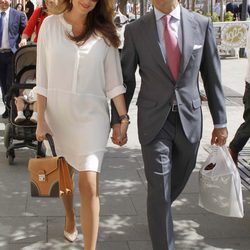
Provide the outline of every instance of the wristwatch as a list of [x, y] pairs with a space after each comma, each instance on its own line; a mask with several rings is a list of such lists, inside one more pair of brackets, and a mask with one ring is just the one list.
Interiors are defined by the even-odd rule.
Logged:
[[130, 118], [128, 114], [125, 114], [121, 116], [120, 115], [119, 119], [121, 123], [130, 123]]

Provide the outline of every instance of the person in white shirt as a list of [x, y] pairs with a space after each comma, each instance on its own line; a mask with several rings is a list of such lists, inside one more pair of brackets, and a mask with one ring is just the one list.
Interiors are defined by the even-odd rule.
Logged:
[[[37, 46], [37, 61], [36, 86], [38, 114], [36, 136], [38, 141], [43, 141], [47, 133], [52, 135], [55, 143], [57, 155], [63, 155], [72, 168], [79, 172], [79, 187], [81, 204], [80, 211], [81, 228], [84, 235], [84, 250], [95, 250], [98, 232], [100, 206], [99, 201], [99, 177], [102, 162], [110, 130], [110, 123], [109, 110], [107, 98], [112, 99], [119, 113], [121, 126], [118, 136], [121, 144], [127, 141], [126, 133], [129, 121], [123, 94], [125, 90], [123, 83], [118, 47], [120, 42], [113, 21], [113, 9], [110, 1], [96, 0], [63, 0], [56, 10], [51, 9], [51, 14], [60, 9], [59, 14], [51, 15], [44, 20], [40, 30]], [[64, 235], [67, 240], [74, 241], [78, 233], [76, 226], [72, 195], [63, 195], [63, 200], [66, 213]]]
[[[2, 93], [2, 97], [4, 104], [6, 97], [8, 90], [9, 90], [13, 80], [13, 70], [12, 63], [14, 54], [17, 50], [20, 39], [22, 32], [26, 25], [26, 18], [24, 13], [16, 10], [10, 7], [11, 0], [0, 0], [0, 84]], [[2, 113], [2, 118], [8, 118], [9, 114], [6, 108], [3, 114]]]

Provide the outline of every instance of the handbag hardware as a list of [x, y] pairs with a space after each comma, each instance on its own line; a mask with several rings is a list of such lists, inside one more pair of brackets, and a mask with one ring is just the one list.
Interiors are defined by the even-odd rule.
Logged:
[[73, 189], [73, 184], [68, 165], [64, 157], [57, 156], [53, 139], [51, 135], [46, 134], [46, 138], [48, 141], [52, 152], [52, 156], [48, 156], [46, 157], [42, 150], [42, 142], [38, 142], [37, 157], [29, 160], [29, 164], [28, 168], [30, 173], [31, 185], [31, 196], [40, 197], [58, 197], [65, 194], [71, 193]]

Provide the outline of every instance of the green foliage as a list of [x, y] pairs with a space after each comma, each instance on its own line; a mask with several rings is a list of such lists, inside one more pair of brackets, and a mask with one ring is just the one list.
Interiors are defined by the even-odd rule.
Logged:
[[227, 21], [233, 21], [234, 17], [233, 13], [229, 11], [225, 13], [224, 19], [225, 23]]
[[212, 22], [219, 22], [220, 20], [218, 15], [216, 15], [218, 14], [214, 12], [212, 16], [211, 15], [210, 11], [209, 13], [204, 14], [205, 16], [210, 17], [211, 17]]

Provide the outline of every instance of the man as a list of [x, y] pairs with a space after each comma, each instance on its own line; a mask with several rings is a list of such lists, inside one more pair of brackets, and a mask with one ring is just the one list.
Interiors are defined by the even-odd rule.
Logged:
[[237, 17], [239, 10], [239, 9], [238, 5], [233, 2], [235, 0], [229, 0], [229, 1], [226, 6], [226, 12], [231, 11], [229, 12], [233, 13], [233, 20], [235, 21]]
[[[246, 20], [242, 20], [242, 16], [245, 16], [241, 14], [243, 14], [242, 11], [242, 4], [243, 3], [239, 4], [239, 9], [238, 10], [239, 16], [239, 20], [244, 21]], [[247, 20], [250, 15], [250, 4], [247, 4], [247, 8], [246, 13], [247, 11], [246, 15], [247, 14], [246, 18]]]
[[[25, 14], [21, 12], [14, 9], [10, 7], [11, 0], [0, 0], [0, 59], [0, 82], [2, 94], [3, 101], [5, 102], [5, 97], [12, 83], [12, 79], [13, 71], [12, 64], [13, 56], [17, 49], [17, 46], [20, 41], [20, 37], [24, 28], [26, 24], [26, 19]], [[3, 114], [2, 113], [2, 118], [8, 118], [8, 113], [7, 108]]]
[[[128, 106], [132, 98], [136, 86], [135, 73], [138, 64], [141, 78], [141, 86], [137, 102], [138, 108], [138, 129], [144, 163], [144, 167], [148, 185], [147, 209], [149, 230], [154, 250], [174, 249], [173, 223], [171, 212], [171, 204], [179, 195], [185, 186], [191, 173], [195, 166], [198, 148], [202, 134], [202, 114], [199, 90], [198, 76], [200, 71], [202, 76], [214, 125], [211, 144], [224, 145], [228, 135], [226, 127], [227, 123], [223, 91], [221, 86], [220, 63], [213, 32], [213, 28], [210, 19], [185, 9], [179, 5], [178, 0], [153, 0], [154, 10], [132, 23], [127, 25], [125, 29], [125, 42], [121, 57], [124, 82], [127, 86], [126, 99]], [[115, 110], [112, 108], [113, 142], [121, 146], [126, 142], [126, 138], [121, 140], [119, 118]]]
[[245, 78], [245, 90], [243, 98], [244, 107], [244, 111], [243, 116], [244, 121], [240, 126], [236, 132], [236, 133], [233, 139], [229, 145], [229, 150], [234, 161], [237, 167], [238, 160], [238, 156], [239, 152], [243, 149], [250, 137], [250, 31], [249, 29], [248, 33], [246, 50], [248, 59], [248, 63], [247, 70]]
[[27, 16], [28, 21], [29, 20], [31, 16], [34, 11], [34, 5], [30, 0], [26, 0], [25, 8], [25, 12]]

